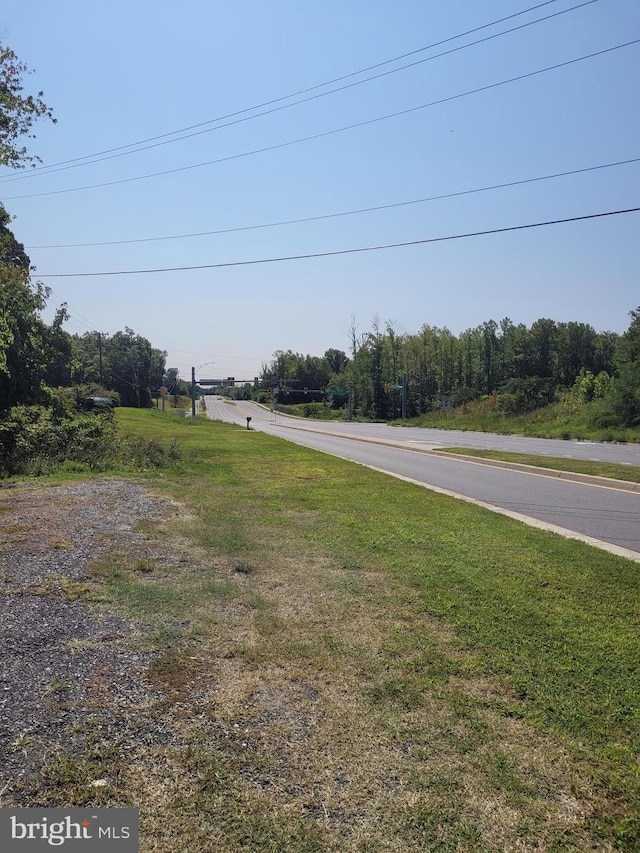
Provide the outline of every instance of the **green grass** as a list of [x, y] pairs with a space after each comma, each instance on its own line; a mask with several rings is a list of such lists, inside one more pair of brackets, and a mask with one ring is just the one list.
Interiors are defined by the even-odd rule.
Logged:
[[395, 421], [399, 425], [414, 427], [427, 427], [526, 435], [546, 438], [634, 442], [640, 442], [640, 426], [625, 427], [611, 423], [603, 425], [601, 400], [576, 407], [559, 402], [521, 415], [507, 415], [501, 412], [486, 399], [451, 409], [434, 411], [406, 421]]
[[181, 447], [175, 465], [147, 476], [149, 485], [179, 501], [190, 514], [170, 531], [188, 537], [190, 556], [161, 579], [120, 557], [97, 573], [110, 606], [148, 626], [147, 642], [159, 654], [148, 675], [169, 703], [156, 712], [173, 726], [182, 749], [154, 747], [132, 761], [111, 796], [141, 806], [144, 851], [359, 851], [545, 851], [636, 850], [640, 843], [638, 754], [640, 750], [640, 598], [637, 564], [358, 466], [241, 427], [122, 409], [116, 414], [122, 429]]
[[530, 454], [459, 447], [449, 448], [441, 448], [441, 452], [527, 465], [554, 470], [591, 475], [635, 483], [640, 483], [640, 467], [596, 461], [550, 457]]

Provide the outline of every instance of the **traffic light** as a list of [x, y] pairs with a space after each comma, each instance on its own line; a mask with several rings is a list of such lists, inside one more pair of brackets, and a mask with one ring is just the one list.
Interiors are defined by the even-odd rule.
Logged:
[[235, 387], [235, 378], [233, 377], [228, 377], [228, 381], [227, 379], [228, 385], [230, 387]]

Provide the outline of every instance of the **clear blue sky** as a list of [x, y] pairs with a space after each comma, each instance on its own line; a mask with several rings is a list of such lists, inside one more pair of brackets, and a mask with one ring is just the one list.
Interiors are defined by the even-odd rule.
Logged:
[[[30, 148], [47, 167], [208, 122], [197, 136], [71, 169], [0, 173], [0, 199], [15, 219], [12, 227], [53, 294], [45, 319], [65, 300], [71, 313], [70, 333], [97, 329], [112, 334], [127, 326], [168, 352], [167, 366], [177, 366], [184, 378], [203, 363], [199, 376], [252, 378], [277, 348], [319, 355], [331, 347], [347, 350], [352, 316], [361, 332], [391, 320], [399, 332], [417, 333], [423, 324], [447, 327], [456, 334], [490, 319], [530, 324], [540, 317], [589, 323], [599, 330], [625, 331], [640, 300], [640, 213], [547, 227], [348, 255], [211, 269], [102, 277], [70, 277], [66, 274], [220, 264], [421, 240], [611, 211], [640, 206], [640, 162], [516, 186], [356, 214], [265, 228], [259, 226], [447, 195], [640, 157], [640, 43], [474, 94], [450, 98], [640, 38], [640, 1], [602, 0], [542, 22], [356, 86], [259, 117], [252, 108], [414, 51], [420, 52], [342, 81], [271, 105], [271, 109], [419, 60], [573, 7], [581, 0], [561, 0], [429, 50], [420, 49], [537, 5], [535, 0], [321, 0], [244, 0], [240, 2], [141, 0], [55, 0], [2, 0], [0, 39], [36, 72], [27, 80], [30, 91], [43, 90], [59, 124], [39, 123]], [[406, 114], [303, 142], [287, 143], [406, 110]], [[211, 120], [243, 110], [243, 121], [224, 128]], [[181, 239], [134, 241], [214, 231], [228, 232]], [[128, 180], [175, 169], [172, 174]]]

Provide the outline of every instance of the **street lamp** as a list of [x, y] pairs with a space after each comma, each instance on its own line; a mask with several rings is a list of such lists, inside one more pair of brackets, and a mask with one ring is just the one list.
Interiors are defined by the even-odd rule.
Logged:
[[202, 367], [215, 364], [215, 362], [209, 362], [199, 365], [197, 368], [192, 366], [191, 396], [192, 400], [192, 417], [195, 418], [196, 416], [196, 394], [195, 390], [196, 386], [196, 382], [195, 378], [196, 370], [200, 370]]

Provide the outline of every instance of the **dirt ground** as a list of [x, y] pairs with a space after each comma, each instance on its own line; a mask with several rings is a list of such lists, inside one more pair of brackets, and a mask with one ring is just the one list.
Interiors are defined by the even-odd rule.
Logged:
[[[125, 548], [160, 564], [175, 560], [175, 547], [165, 553], [160, 540], [148, 541], [134, 529], [141, 519], [163, 522], [171, 508], [153, 498], [139, 485], [123, 480], [108, 479], [57, 487], [26, 484], [0, 486], [0, 805], [29, 805], [56, 751], [73, 751], [76, 733], [86, 733], [88, 725], [134, 732], [139, 739], [138, 709], [147, 704], [154, 689], [145, 678], [151, 655], [140, 651], [139, 628], [92, 605], [83, 580], [88, 566], [106, 555]], [[83, 734], [75, 745], [77, 751], [84, 749]]]

